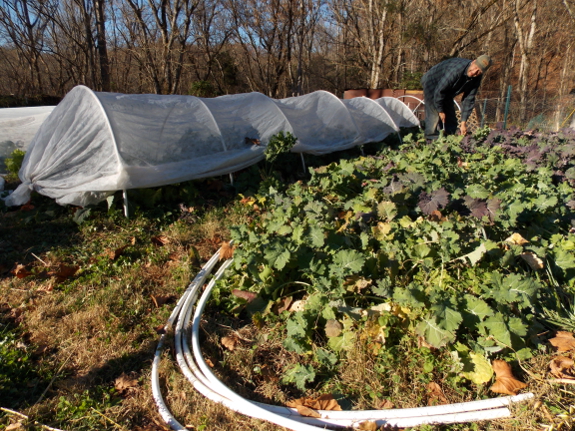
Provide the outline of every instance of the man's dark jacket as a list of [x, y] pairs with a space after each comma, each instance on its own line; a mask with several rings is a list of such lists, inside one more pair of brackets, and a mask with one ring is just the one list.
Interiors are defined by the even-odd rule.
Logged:
[[423, 76], [421, 81], [424, 91], [425, 103], [432, 103], [438, 112], [445, 112], [444, 104], [451, 103], [457, 95], [463, 93], [461, 111], [461, 121], [467, 121], [472, 112], [475, 102], [475, 96], [481, 83], [482, 75], [472, 78], [467, 77], [467, 70], [472, 61], [467, 59], [457, 58], [450, 58], [434, 66]]

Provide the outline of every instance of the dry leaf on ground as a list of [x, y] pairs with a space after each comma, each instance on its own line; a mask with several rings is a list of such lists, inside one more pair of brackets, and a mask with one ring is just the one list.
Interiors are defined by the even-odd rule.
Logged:
[[447, 404], [449, 403], [445, 396], [442, 389], [436, 382], [431, 382], [427, 385], [427, 389], [429, 393], [428, 401], [428, 405]]
[[323, 394], [316, 398], [310, 397], [304, 397], [287, 402], [286, 405], [289, 407], [296, 408], [299, 406], [305, 406], [317, 410], [332, 410], [340, 411], [342, 410], [339, 404], [332, 394]]
[[524, 245], [529, 243], [529, 241], [524, 238], [518, 233], [514, 233], [504, 241], [513, 245]]
[[516, 395], [519, 391], [528, 385], [516, 379], [513, 375], [510, 365], [506, 361], [496, 359], [492, 361], [492, 366], [496, 376], [496, 382], [491, 386], [490, 391], [498, 393], [512, 395]]
[[279, 306], [277, 310], [277, 314], [281, 314], [283, 311], [287, 311], [290, 307], [293, 301], [293, 297], [289, 296], [290, 297], [285, 297], [280, 300], [280, 302]]
[[226, 241], [221, 244], [220, 256], [220, 260], [226, 260], [232, 258], [234, 253], [235, 247], [231, 246], [229, 242]]
[[120, 394], [126, 394], [131, 391], [135, 389], [139, 386], [138, 381], [136, 377], [134, 372], [129, 374], [123, 373], [118, 377], [114, 380], [115, 388]]
[[554, 358], [550, 363], [550, 370], [553, 375], [558, 378], [575, 379], [573, 367], [575, 363], [573, 359], [563, 356], [559, 356]]
[[533, 270], [539, 270], [544, 268], [544, 263], [535, 253], [531, 252], [525, 252], [520, 255], [520, 257], [525, 261], [526, 261]]
[[387, 399], [383, 400], [379, 407], [379, 409], [391, 409], [395, 407], [394, 403]]
[[429, 215], [429, 219], [432, 221], [436, 221], [437, 222], [442, 221], [446, 221], [447, 219], [447, 218], [443, 216], [441, 212], [437, 210], [435, 210]]
[[9, 425], [5, 428], [5, 431], [23, 430], [24, 428], [23, 424], [21, 422], [17, 422]]
[[31, 211], [36, 208], [35, 207], [35, 206], [29, 202], [20, 207], [20, 211], [26, 212], [27, 211]]
[[122, 255], [125, 250], [128, 246], [129, 245], [125, 245], [115, 250], [109, 250], [108, 249], [107, 254], [110, 259], [111, 260], [115, 260]]
[[226, 348], [231, 351], [235, 350], [236, 347], [239, 342], [238, 338], [234, 336], [227, 336], [221, 338], [221, 344]]
[[303, 311], [305, 308], [306, 300], [296, 300], [298, 301], [294, 301], [289, 308], [289, 311], [294, 313], [299, 311]]
[[50, 271], [48, 274], [53, 277], [54, 277], [60, 282], [64, 281], [74, 276], [79, 269], [79, 266], [70, 266], [62, 264], [54, 271]]
[[378, 429], [377, 423], [374, 421], [364, 421], [360, 423], [358, 428], [356, 428], [360, 430], [371, 431], [377, 431]]
[[325, 331], [327, 337], [337, 337], [341, 334], [343, 329], [343, 325], [338, 321], [334, 319], [331, 319], [326, 322]]
[[159, 246], [163, 246], [169, 243], [171, 243], [170, 242], [169, 238], [163, 235], [157, 235], [159, 236], [152, 237], [151, 240], [153, 244]]
[[49, 293], [53, 291], [54, 287], [54, 283], [55, 282], [51, 281], [46, 284], [39, 287], [37, 290], [39, 292]]
[[176, 298], [176, 296], [171, 294], [167, 295], [150, 295], [151, 298], [155, 305], [157, 309], [158, 308], [167, 303], [174, 302]]
[[571, 332], [563, 331], [557, 331], [556, 336], [553, 338], [549, 339], [550, 344], [555, 347], [556, 347], [558, 352], [564, 352], [569, 351], [575, 348], [575, 339]]
[[257, 294], [253, 292], [238, 290], [240, 289], [234, 289], [232, 292], [233, 295], [240, 298], [245, 299], [248, 303], [251, 302], [257, 298]]
[[11, 271], [13, 275], [20, 279], [24, 278], [32, 274], [33, 273], [29, 271], [27, 267], [21, 264], [19, 264]]
[[298, 412], [301, 416], [312, 417], [317, 418], [321, 418], [321, 415], [316, 411], [306, 406], [300, 405], [295, 406], [295, 407]]

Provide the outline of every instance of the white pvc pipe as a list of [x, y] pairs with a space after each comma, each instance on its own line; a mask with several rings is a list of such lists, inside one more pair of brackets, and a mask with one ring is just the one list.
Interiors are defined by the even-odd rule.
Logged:
[[[534, 397], [531, 393], [514, 396], [447, 405], [407, 409], [364, 411], [318, 411], [322, 418], [312, 418], [300, 416], [295, 409], [259, 403], [244, 399], [224, 385], [212, 372], [203, 358], [199, 344], [199, 325], [202, 313], [216, 281], [223, 276], [225, 269], [232, 263], [231, 259], [224, 263], [205, 289], [195, 310], [191, 338], [193, 349], [193, 356], [190, 352], [185, 334], [188, 328], [193, 306], [200, 288], [217, 262], [220, 253], [216, 253], [202, 269], [188, 288], [174, 309], [166, 327], [170, 329], [177, 317], [179, 319], [175, 329], [175, 337], [176, 359], [185, 376], [199, 392], [213, 401], [218, 402], [235, 411], [254, 417], [272, 422], [290, 429], [301, 431], [324, 429], [326, 425], [342, 427], [354, 427], [364, 420], [374, 420], [378, 425], [387, 424], [403, 427], [432, 423], [447, 423], [466, 422], [506, 417], [510, 415], [509, 409], [503, 407], [511, 403], [525, 400]], [[174, 429], [183, 430], [182, 426], [169, 412], [162, 399], [159, 387], [159, 378], [157, 370], [164, 339], [163, 334], [157, 349], [152, 369], [152, 385], [155, 399], [163, 419]]]
[[200, 285], [211, 272], [218, 260], [219, 256], [219, 250], [212, 257], [203, 267], [188, 287], [176, 305], [164, 327], [164, 332], [161, 336], [154, 357], [151, 374], [152, 386], [152, 393], [160, 414], [165, 422], [174, 430], [188, 430], [184, 426], [177, 421], [171, 413], [166, 405], [162, 396], [159, 381], [159, 365], [164, 345], [166, 335], [171, 329], [175, 320], [180, 312], [182, 306], [190, 292], [194, 290], [195, 286]]
[[[461, 403], [456, 405], [446, 406], [427, 407], [415, 409], [408, 409], [391, 410], [358, 412], [354, 411], [339, 412], [335, 411], [319, 411], [322, 418], [329, 419], [329, 422], [334, 423], [334, 421], [341, 420], [345, 421], [347, 426], [358, 421], [378, 419], [385, 418], [386, 423], [390, 412], [392, 417], [428, 416], [456, 412], [456, 413], [463, 412], [476, 408], [486, 408], [490, 405], [495, 405], [500, 406], [508, 403], [499, 401], [499, 399], [494, 399], [494, 401], [479, 401], [474, 404], [470, 403]], [[203, 374], [207, 376], [211, 383], [210, 387], [214, 388], [227, 398], [232, 398], [236, 401], [242, 403], [246, 401], [233, 392], [218, 379], [204, 361], [199, 345], [199, 324], [203, 310], [209, 298], [211, 290], [216, 281], [223, 275], [223, 269], [229, 265], [227, 261], [207, 287], [199, 301], [194, 317], [194, 322], [192, 328], [192, 339], [195, 359]], [[296, 414], [288, 409], [284, 411], [284, 417]], [[508, 416], [510, 412], [506, 409], [499, 409], [499, 415], [504, 413]], [[420, 423], [428, 423], [429, 418], [425, 418]], [[454, 419], [445, 419], [451, 423]], [[276, 409], [268, 409], [273, 411], [280, 412]], [[256, 403], [248, 403], [252, 406]], [[277, 422], [279, 425], [286, 426]], [[414, 417], [409, 419], [413, 421]]]

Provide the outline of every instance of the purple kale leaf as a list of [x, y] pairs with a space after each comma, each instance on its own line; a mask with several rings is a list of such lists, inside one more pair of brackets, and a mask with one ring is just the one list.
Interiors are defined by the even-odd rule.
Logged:
[[429, 194], [423, 190], [420, 194], [419, 197], [418, 205], [424, 214], [430, 215], [436, 211], [440, 208], [444, 208], [449, 202], [449, 194], [443, 187]]
[[472, 198], [469, 196], [465, 196], [464, 199], [465, 205], [471, 211], [471, 215], [480, 219], [484, 216], [489, 215], [489, 212], [486, 201], [480, 199]]
[[501, 200], [497, 198], [495, 198], [487, 200], [487, 205], [488, 215], [491, 222], [494, 222], [501, 204]]

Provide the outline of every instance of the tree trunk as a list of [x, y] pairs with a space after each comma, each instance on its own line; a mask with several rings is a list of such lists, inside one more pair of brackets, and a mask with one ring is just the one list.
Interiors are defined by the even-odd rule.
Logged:
[[107, 42], [105, 24], [105, 0], [94, 0], [94, 4], [96, 20], [96, 32], [97, 50], [98, 54], [101, 84], [100, 87], [102, 91], [109, 92], [110, 90], [110, 79], [109, 62], [107, 50]]

